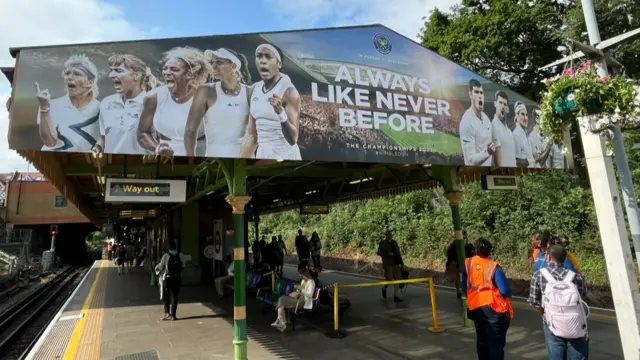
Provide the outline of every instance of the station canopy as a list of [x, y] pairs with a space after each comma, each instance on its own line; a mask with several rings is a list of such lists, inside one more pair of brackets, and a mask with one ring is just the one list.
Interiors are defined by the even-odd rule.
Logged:
[[[567, 168], [571, 145], [551, 142], [538, 134], [537, 104], [464, 68], [381, 25], [364, 26], [281, 32], [23, 48], [11, 49], [17, 66], [1, 69], [13, 85], [10, 113], [9, 146], [31, 162], [96, 225], [122, 217], [153, 216], [179, 204], [118, 201], [104, 194], [127, 183], [161, 192], [159, 180], [174, 180], [177, 188], [182, 181], [187, 202], [228, 192], [223, 169], [235, 159], [246, 158], [247, 189], [254, 208], [261, 213], [296, 208], [303, 204], [322, 204], [436, 187], [439, 183], [430, 175], [431, 166], [458, 166], [461, 181], [478, 181], [482, 174], [517, 174], [549, 168]], [[533, 155], [549, 149], [547, 161], [536, 162]]]

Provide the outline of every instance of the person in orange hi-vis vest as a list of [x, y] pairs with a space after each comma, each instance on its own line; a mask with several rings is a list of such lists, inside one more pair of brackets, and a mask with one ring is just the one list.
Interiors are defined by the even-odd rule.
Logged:
[[511, 291], [503, 270], [497, 262], [490, 259], [492, 244], [486, 238], [479, 238], [475, 244], [476, 255], [465, 260], [465, 266], [462, 272], [462, 279], [463, 291], [467, 294], [468, 312], [468, 317], [474, 321], [477, 339], [477, 352], [478, 360], [504, 360], [504, 348], [506, 344], [506, 336], [510, 323], [514, 315], [513, 309], [510, 299]]

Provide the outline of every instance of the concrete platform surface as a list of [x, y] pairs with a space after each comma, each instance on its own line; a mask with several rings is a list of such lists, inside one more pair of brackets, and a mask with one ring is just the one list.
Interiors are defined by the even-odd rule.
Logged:
[[[218, 300], [212, 285], [183, 287], [178, 312], [178, 321], [161, 321], [163, 310], [158, 287], [149, 286], [149, 273], [141, 268], [119, 276], [112, 262], [102, 261], [96, 263], [65, 308], [55, 320], [28, 359], [115, 359], [119, 360], [146, 359], [233, 359], [233, 299]], [[427, 330], [433, 324], [428, 290], [417, 286], [410, 286], [406, 293], [405, 302], [399, 304], [382, 300], [377, 287], [343, 289], [340, 293], [350, 299], [352, 306], [344, 318], [342, 326], [349, 335], [343, 339], [331, 339], [324, 334], [332, 328], [332, 314], [321, 309], [307, 318], [299, 318], [296, 330], [282, 333], [269, 326], [276, 316], [273, 310], [263, 314], [263, 305], [252, 298], [247, 301], [248, 353], [251, 360], [282, 359], [386, 359], [475, 359], [475, 336], [473, 329], [462, 327], [459, 303], [452, 292], [437, 291], [437, 304], [442, 333], [432, 333]], [[511, 360], [547, 358], [540, 317], [525, 304], [517, 303], [516, 315], [508, 334], [507, 358]], [[591, 359], [622, 359], [621, 346], [614, 319], [609, 315], [597, 314], [592, 317]], [[324, 283], [353, 283], [373, 281], [367, 278], [326, 270], [320, 277]], [[297, 278], [296, 268], [286, 266], [285, 275], [290, 278]]]

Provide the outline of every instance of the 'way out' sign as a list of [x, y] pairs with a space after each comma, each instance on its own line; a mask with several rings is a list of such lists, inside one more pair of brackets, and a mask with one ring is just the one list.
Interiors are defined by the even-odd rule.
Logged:
[[136, 179], [120, 179], [108, 178], [106, 184], [107, 191], [105, 195], [105, 202], [135, 202], [174, 203], [184, 202], [186, 198], [186, 180], [158, 180]]

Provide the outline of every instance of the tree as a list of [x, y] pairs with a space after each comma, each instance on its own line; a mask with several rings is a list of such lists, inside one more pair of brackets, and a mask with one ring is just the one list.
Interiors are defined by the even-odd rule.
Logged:
[[536, 100], [543, 86], [539, 81], [551, 75], [551, 70], [540, 71], [539, 68], [558, 59], [563, 55], [559, 49], [562, 44], [562, 34], [558, 31], [563, 25], [563, 17], [572, 6], [572, 2], [560, 2], [548, 0], [520, 1], [512, 0], [466, 0], [461, 4], [454, 7], [447, 13], [437, 9], [432, 12], [421, 31], [422, 44], [444, 56], [492, 80]]
[[[600, 34], [603, 41], [614, 37], [635, 29], [640, 28], [640, 0], [595, 0], [594, 2]], [[634, 78], [640, 78], [640, 37], [636, 37], [635, 39], [616, 46], [612, 48], [607, 49], [613, 56], [625, 66], [627, 76]], [[567, 12], [565, 33], [568, 38], [576, 39], [588, 43], [588, 38], [581, 3], [579, 3]]]

